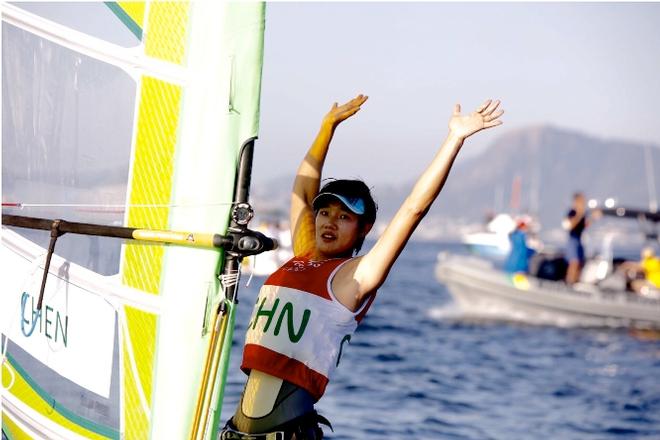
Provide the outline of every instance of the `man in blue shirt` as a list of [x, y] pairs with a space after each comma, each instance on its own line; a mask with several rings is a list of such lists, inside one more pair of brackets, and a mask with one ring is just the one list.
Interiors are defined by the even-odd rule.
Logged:
[[504, 267], [507, 272], [515, 273], [516, 272], [528, 273], [529, 269], [529, 258], [533, 255], [534, 251], [527, 246], [527, 232], [530, 220], [528, 217], [522, 217], [517, 220], [515, 230], [510, 233], [509, 237], [511, 244], [511, 250], [508, 256]]

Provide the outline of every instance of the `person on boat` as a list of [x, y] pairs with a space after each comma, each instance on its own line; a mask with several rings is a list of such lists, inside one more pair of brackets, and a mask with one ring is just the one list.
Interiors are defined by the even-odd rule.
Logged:
[[643, 295], [648, 295], [652, 289], [660, 290], [660, 258], [657, 257], [652, 247], [644, 247], [641, 252], [641, 257], [639, 262], [632, 261], [628, 261], [620, 265], [618, 268], [626, 273], [626, 277], [630, 279], [630, 286], [634, 292]]
[[266, 439], [268, 433], [281, 432], [284, 439], [320, 439], [324, 435], [318, 423], [330, 424], [315, 412], [314, 405], [323, 395], [330, 376], [339, 363], [347, 342], [372, 303], [376, 294], [411, 235], [442, 189], [452, 165], [466, 138], [479, 131], [500, 125], [503, 111], [498, 109], [500, 102], [488, 100], [470, 115], [462, 115], [460, 105], [456, 105], [449, 122], [449, 134], [431, 163], [419, 178], [412, 191], [372, 248], [363, 256], [356, 256], [375, 221], [377, 207], [368, 186], [360, 180], [331, 180], [319, 190], [322, 170], [331, 140], [338, 125], [359, 111], [368, 97], [360, 95], [343, 105], [334, 104], [324, 117], [318, 134], [299, 167], [294, 183], [290, 211], [294, 257], [269, 277], [261, 289], [248, 327], [241, 367], [249, 376], [236, 411], [223, 430], [222, 439]]
[[512, 273], [529, 273], [529, 258], [534, 254], [534, 250], [527, 246], [527, 234], [531, 220], [528, 216], [522, 216], [517, 219], [515, 229], [509, 234], [509, 238], [511, 245], [511, 249], [506, 259], [504, 267], [505, 271]]
[[[568, 266], [565, 280], [568, 285], [574, 285], [580, 278], [581, 271], [585, 261], [585, 254], [582, 242], [582, 235], [585, 229], [589, 226], [591, 221], [587, 211], [586, 198], [582, 192], [576, 192], [573, 196], [572, 206], [561, 225], [568, 231], [568, 238], [565, 251], [565, 257], [568, 262]], [[594, 219], [597, 218], [598, 211], [594, 211]]]

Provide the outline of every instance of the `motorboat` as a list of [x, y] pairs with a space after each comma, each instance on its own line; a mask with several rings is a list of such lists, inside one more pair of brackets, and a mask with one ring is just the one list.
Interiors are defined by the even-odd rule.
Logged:
[[[648, 328], [660, 329], [660, 291], [652, 289], [643, 295], [626, 290], [626, 283], [615, 270], [612, 254], [598, 257], [588, 262], [583, 271], [581, 282], [570, 286], [559, 280], [552, 280], [521, 273], [508, 273], [498, 268], [493, 261], [473, 256], [463, 256], [440, 253], [435, 271], [437, 279], [445, 285], [466, 316], [481, 317], [563, 326], [594, 326]], [[604, 215], [639, 219], [647, 228], [645, 236], [657, 239], [657, 233], [648, 229], [648, 225], [660, 223], [660, 214], [631, 209], [618, 208], [603, 211]]]
[[644, 297], [625, 290], [613, 290], [602, 288], [596, 284], [578, 283], [571, 287], [567, 286], [563, 281], [551, 281], [519, 273], [513, 274], [497, 269], [492, 261], [474, 257], [439, 254], [436, 269], [436, 278], [446, 285], [449, 291], [464, 313], [469, 316], [529, 322], [540, 324], [567, 326], [594, 326], [619, 327], [660, 328], [660, 297], [650, 296]]

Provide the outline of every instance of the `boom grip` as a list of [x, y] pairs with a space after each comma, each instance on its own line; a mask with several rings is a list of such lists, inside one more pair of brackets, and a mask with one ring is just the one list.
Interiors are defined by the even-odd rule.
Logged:
[[246, 255], [250, 255], [269, 251], [277, 248], [278, 244], [277, 240], [266, 236], [260, 232], [248, 230], [246, 234], [239, 239], [238, 244], [238, 251]]
[[217, 247], [221, 247], [230, 254], [241, 258], [247, 256], [254, 255], [272, 250], [278, 248], [278, 241], [267, 236], [260, 232], [247, 229], [230, 229], [230, 233], [226, 236], [218, 235], [214, 236], [213, 241], [213, 245]]
[[261, 234], [262, 236], [263, 250], [264, 252], [274, 250], [278, 248], [279, 244], [278, 240]]

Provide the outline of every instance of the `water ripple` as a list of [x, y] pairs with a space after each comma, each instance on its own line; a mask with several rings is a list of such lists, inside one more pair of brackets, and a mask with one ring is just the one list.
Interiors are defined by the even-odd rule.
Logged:
[[[386, 284], [382, 287], [372, 309], [354, 336], [317, 409], [332, 421], [336, 433], [327, 433], [328, 439], [488, 439], [523, 440], [541, 438], [602, 440], [635, 438], [660, 439], [660, 342], [636, 339], [625, 330], [613, 329], [564, 328], [531, 326], [518, 323], [503, 323], [462, 316], [443, 286], [434, 280], [434, 264], [441, 245], [413, 242], [403, 253]], [[223, 420], [233, 413], [246, 377], [238, 369], [246, 323], [258, 291], [258, 282], [242, 290], [235, 338], [223, 412]]]

